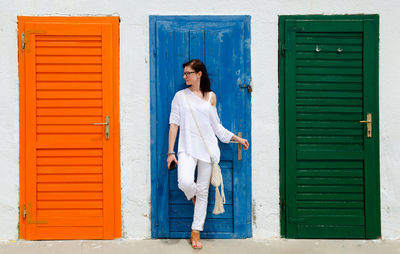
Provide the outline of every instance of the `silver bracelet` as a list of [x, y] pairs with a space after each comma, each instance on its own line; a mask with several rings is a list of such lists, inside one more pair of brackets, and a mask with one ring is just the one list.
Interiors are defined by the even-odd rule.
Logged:
[[173, 152], [168, 152], [167, 155], [169, 155], [173, 154], [174, 156], [175, 152], [171, 151]]

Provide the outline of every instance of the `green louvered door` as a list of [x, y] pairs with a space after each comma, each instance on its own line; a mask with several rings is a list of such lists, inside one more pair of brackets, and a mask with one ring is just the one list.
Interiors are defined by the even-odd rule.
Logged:
[[[284, 76], [284, 128], [285, 168], [286, 238], [376, 238], [380, 236], [379, 192], [378, 91], [378, 19], [350, 20], [289, 20], [285, 21], [283, 46]], [[366, 119], [368, 113], [372, 114], [372, 137], [367, 136], [367, 124], [359, 122]]]

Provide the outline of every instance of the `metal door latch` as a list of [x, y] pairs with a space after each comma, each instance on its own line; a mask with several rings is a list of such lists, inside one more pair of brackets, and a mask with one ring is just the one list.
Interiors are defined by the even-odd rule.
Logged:
[[372, 115], [373, 114], [369, 113], [367, 115], [367, 120], [362, 120], [358, 122], [363, 123], [367, 123], [367, 137], [370, 138], [372, 137]]
[[[236, 141], [231, 141], [228, 143], [238, 144], [238, 157], [237, 157], [239, 161], [242, 160], [242, 144], [241, 144]], [[242, 138], [242, 132], [238, 132], [237, 136], [241, 138]]]
[[109, 116], [105, 116], [105, 122], [103, 123], [93, 123], [93, 125], [104, 125], [105, 127], [105, 137], [107, 141], [109, 139], [110, 129], [110, 118]]
[[251, 79], [249, 84], [241, 84], [240, 83], [239, 88], [247, 88], [248, 92], [251, 93], [252, 93], [253, 89], [252, 88], [252, 82]]

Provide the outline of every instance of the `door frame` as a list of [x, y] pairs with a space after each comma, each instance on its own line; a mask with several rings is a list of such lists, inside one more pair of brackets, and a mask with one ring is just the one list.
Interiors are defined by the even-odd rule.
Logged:
[[[157, 168], [157, 158], [164, 156], [166, 160], [165, 154], [157, 154], [157, 142], [161, 142], [157, 138], [156, 123], [157, 125], [157, 95], [156, 82], [157, 84], [156, 54], [157, 50], [156, 45], [156, 21], [174, 21], [197, 22], [219, 22], [240, 21], [244, 22], [244, 33], [246, 38], [250, 38], [250, 21], [251, 17], [247, 15], [203, 15], [177, 16], [149, 15], [149, 34], [150, 76], [150, 141], [151, 183], [151, 238], [165, 238], [169, 236], [159, 234], [159, 222], [165, 220], [168, 215], [168, 211], [159, 210], [160, 207], [165, 207], [166, 204], [162, 203], [161, 195], [166, 193], [158, 184], [160, 178], [164, 178], [168, 172], [165, 172], [161, 177]], [[244, 220], [250, 224], [243, 228], [243, 233], [234, 236], [237, 238], [244, 238], [252, 236], [252, 211], [251, 188], [251, 155], [250, 159], [246, 159], [247, 164], [242, 166], [248, 168], [247, 173], [249, 174], [245, 182], [247, 201], [245, 205], [249, 208]], [[244, 47], [244, 63], [245, 73], [248, 73], [250, 79], [251, 72], [250, 59], [250, 47]], [[251, 118], [251, 107], [250, 102], [244, 104], [250, 118]], [[251, 134], [251, 124], [244, 132]], [[249, 135], [248, 139], [251, 144], [251, 138]], [[250, 40], [244, 42], [250, 44]], [[250, 148], [248, 153], [251, 153]], [[244, 159], [246, 155], [244, 153]]]
[[[364, 21], [364, 35], [363, 39], [365, 51], [363, 53], [363, 70], [369, 69], [363, 72], [363, 88], [365, 92], [364, 98], [368, 97], [368, 101], [375, 101], [368, 105], [364, 102], [363, 107], [365, 111], [374, 112], [374, 126], [372, 135], [377, 138], [367, 144], [373, 152], [374, 158], [369, 158], [371, 163], [369, 168], [374, 170], [365, 170], [365, 185], [368, 184], [369, 188], [365, 190], [365, 194], [369, 200], [368, 206], [365, 207], [366, 215], [366, 239], [376, 239], [381, 237], [380, 189], [379, 146], [379, 15], [283, 15], [279, 17], [279, 39], [278, 60], [279, 100], [279, 125], [280, 147], [279, 155], [280, 173], [280, 213], [281, 237], [287, 238], [286, 221], [286, 170], [285, 123], [285, 44], [285, 22], [289, 20], [303, 20], [312, 21], [333, 20]], [[367, 65], [367, 61], [373, 63]], [[368, 86], [366, 91], [366, 81]]]
[[27, 144], [26, 127], [26, 113], [28, 110], [26, 107], [26, 99], [27, 89], [25, 79], [25, 55], [21, 48], [21, 39], [22, 33], [25, 29], [25, 22], [39, 22], [48, 23], [50, 19], [51, 22], [88, 23], [107, 23], [112, 24], [112, 37], [117, 39], [115, 44], [112, 49], [116, 52], [113, 56], [113, 99], [114, 103], [113, 108], [113, 121], [112, 121], [114, 133], [113, 132], [114, 140], [113, 144], [114, 154], [113, 169], [114, 173], [113, 177], [114, 221], [114, 232], [112, 232], [114, 238], [120, 238], [122, 235], [121, 212], [120, 155], [120, 123], [119, 100], [119, 26], [120, 20], [118, 16], [106, 17], [68, 17], [46, 16], [18, 16], [18, 57], [19, 79], [19, 168], [19, 239], [26, 239], [26, 221], [24, 218], [24, 205], [26, 202], [27, 189], [26, 191], [26, 177], [27, 173], [26, 162], [26, 148]]

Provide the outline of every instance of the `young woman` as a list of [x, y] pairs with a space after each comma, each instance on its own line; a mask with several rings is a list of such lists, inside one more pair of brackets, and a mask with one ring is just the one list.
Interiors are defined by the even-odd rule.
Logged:
[[[248, 141], [235, 135], [231, 132], [227, 130], [221, 125], [216, 108], [217, 99], [215, 94], [210, 90], [210, 82], [205, 65], [199, 60], [195, 59], [183, 64], [184, 71], [183, 77], [188, 88], [178, 91], [175, 95], [171, 105], [169, 137], [169, 145], [167, 162], [169, 167], [172, 161], [178, 164], [178, 186], [184, 193], [188, 200], [192, 199], [194, 206], [194, 212], [191, 236], [190, 240], [193, 248], [203, 248], [200, 239], [200, 233], [203, 229], [207, 211], [208, 193], [212, 169], [210, 154], [213, 160], [219, 163], [220, 153], [216, 136], [224, 143], [234, 140], [243, 145], [244, 149], [247, 150], [249, 146]], [[179, 165], [173, 150], [177, 134], [178, 127], [180, 127], [180, 132], [178, 148]], [[210, 152], [209, 153], [200, 134], [189, 106], [188, 102], [190, 103], [201, 130], [201, 132]], [[194, 182], [194, 175], [196, 164], [198, 168], [197, 177], [197, 182]]]

